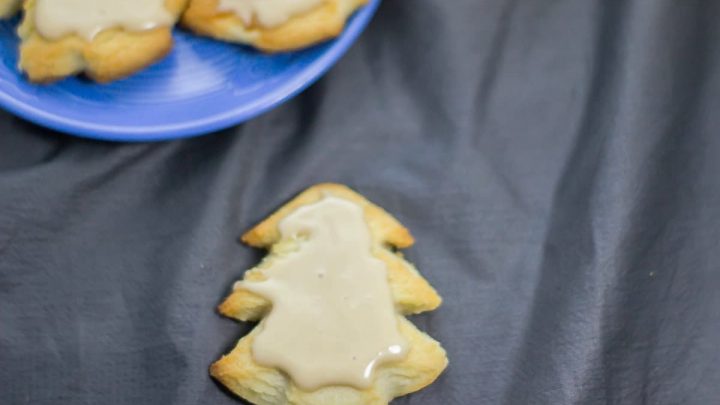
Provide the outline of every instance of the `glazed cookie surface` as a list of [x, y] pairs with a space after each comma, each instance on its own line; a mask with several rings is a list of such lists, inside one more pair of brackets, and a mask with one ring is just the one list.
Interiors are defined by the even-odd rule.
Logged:
[[[111, 0], [29, 0], [24, 3], [25, 15], [18, 31], [21, 39], [19, 67], [31, 81], [42, 83], [52, 82], [70, 76], [83, 73], [97, 82], [108, 82], [128, 76], [163, 58], [172, 48], [172, 28], [187, 4], [187, 0], [158, 0], [146, 2], [139, 0], [124, 3]], [[82, 9], [86, 10], [82, 13], [74, 11]]]
[[[218, 309], [222, 314], [238, 320], [260, 322], [231, 352], [212, 365], [210, 373], [236, 394], [255, 404], [263, 405], [286, 404], [386, 404], [394, 398], [419, 390], [433, 382], [446, 367], [448, 358], [439, 343], [415, 327], [404, 316], [437, 309], [442, 299], [416, 269], [393, 249], [410, 247], [415, 242], [407, 229], [385, 211], [345, 186], [334, 184], [321, 184], [309, 188], [245, 234], [241, 239], [251, 246], [268, 249], [270, 253], [259, 265], [248, 271]], [[352, 360], [362, 361], [361, 349], [374, 339], [387, 345], [397, 342], [393, 355], [377, 361], [370, 359], [372, 367], [361, 378], [344, 372], [352, 370]], [[361, 274], [379, 270], [385, 287]], [[359, 273], [347, 273], [347, 269], [363, 260]], [[311, 295], [298, 294], [294, 291], [310, 286]], [[326, 319], [333, 319], [342, 327], [333, 329]], [[356, 235], [359, 222], [368, 236]], [[329, 241], [313, 246], [313, 241], [329, 237]], [[384, 294], [387, 294], [387, 312], [383, 312]], [[282, 311], [294, 316], [282, 318]], [[344, 343], [336, 347], [332, 344], [338, 340]], [[362, 252], [352, 252], [357, 246]], [[273, 338], [279, 343], [273, 348]], [[347, 361], [340, 359], [347, 354]]]
[[360, 7], [366, 4], [368, 0], [191, 0], [189, 6], [182, 19], [182, 24], [198, 34], [230, 42], [250, 45], [267, 52], [287, 51], [303, 48], [338, 36], [342, 31], [348, 18]]

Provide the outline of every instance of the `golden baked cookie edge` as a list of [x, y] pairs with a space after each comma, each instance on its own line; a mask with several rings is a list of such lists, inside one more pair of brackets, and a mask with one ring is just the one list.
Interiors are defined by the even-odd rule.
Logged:
[[[231, 352], [212, 365], [210, 374], [238, 395], [256, 404], [269, 405], [280, 403], [301, 404], [387, 404], [392, 398], [416, 391], [430, 384], [440, 375], [447, 365], [447, 356], [439, 343], [419, 330], [402, 315], [433, 310], [441, 304], [441, 298], [428, 282], [402, 256], [387, 249], [381, 249], [376, 255], [387, 264], [389, 282], [398, 314], [398, 320], [401, 334], [412, 344], [408, 356], [402, 361], [380, 365], [376, 371], [375, 383], [371, 388], [364, 390], [338, 386], [327, 387], [311, 392], [301, 391], [282, 371], [263, 367], [254, 362], [250, 350], [252, 340], [258, 328], [254, 328], [249, 334], [242, 338]], [[397, 220], [381, 208], [346, 186], [332, 183], [323, 183], [308, 188], [286, 203], [244, 235], [242, 240], [254, 246], [269, 248], [280, 240], [278, 226], [280, 221], [299, 207], [316, 202], [326, 196], [334, 196], [349, 200], [363, 207], [374, 239], [386, 242], [392, 240], [395, 246], [410, 246], [413, 242], [412, 236]], [[221, 314], [244, 321], [261, 321], [272, 305], [264, 298], [240, 288], [233, 291], [218, 308]], [[258, 266], [244, 273], [244, 280], [258, 281], [263, 279], [260, 269], [272, 264], [272, 252]]]
[[[109, 82], [129, 76], [155, 63], [165, 57], [172, 47], [172, 26], [162, 27], [147, 31], [131, 32], [120, 29], [108, 29], [99, 34], [90, 42], [76, 35], [67, 36], [57, 40], [50, 40], [43, 37], [37, 32], [34, 23], [34, 11], [36, 0], [26, 0], [24, 4], [25, 14], [18, 30], [21, 39], [19, 67], [33, 83], [50, 83], [74, 75], [84, 73], [97, 82]], [[185, 9], [188, 0], [165, 0], [166, 7], [177, 19]]]

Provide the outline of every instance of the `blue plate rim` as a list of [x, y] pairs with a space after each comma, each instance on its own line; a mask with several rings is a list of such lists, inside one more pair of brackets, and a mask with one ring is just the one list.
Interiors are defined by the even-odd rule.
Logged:
[[204, 135], [234, 126], [261, 115], [295, 96], [317, 81], [321, 77], [344, 55], [370, 22], [382, 0], [370, 0], [348, 23], [343, 33], [331, 42], [330, 47], [279, 89], [260, 98], [249, 108], [242, 106], [224, 113], [210, 116], [204, 119], [173, 125], [144, 126], [140, 127], [120, 127], [112, 125], [95, 124], [91, 122], [65, 118], [45, 111], [30, 104], [19, 101], [4, 92], [0, 91], [0, 106], [16, 116], [41, 126], [71, 135], [91, 139], [122, 142], [148, 142], [187, 138]]

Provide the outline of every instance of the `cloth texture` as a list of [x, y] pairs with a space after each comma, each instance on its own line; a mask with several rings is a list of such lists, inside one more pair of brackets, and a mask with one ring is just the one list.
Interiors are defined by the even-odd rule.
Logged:
[[265, 254], [240, 244], [239, 236], [298, 192], [318, 182], [344, 182], [389, 211], [411, 230], [418, 243], [405, 253], [445, 299], [440, 309], [410, 319], [445, 346], [451, 364], [437, 382], [420, 392], [394, 401], [400, 404], [720, 404], [720, 24], [720, 2], [688, 0], [591, 1], [587, 0], [386, 0], [360, 40], [324, 78], [290, 102], [240, 126], [198, 138], [153, 144], [116, 144], [71, 138], [0, 113], [0, 404], [242, 404], [210, 378], [207, 368], [253, 326], [221, 317], [214, 310], [238, 279]]

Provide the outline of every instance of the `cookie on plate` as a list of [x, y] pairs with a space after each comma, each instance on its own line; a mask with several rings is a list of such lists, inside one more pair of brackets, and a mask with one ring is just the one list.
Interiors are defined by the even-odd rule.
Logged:
[[187, 0], [26, 0], [24, 4], [25, 16], [18, 30], [21, 39], [19, 68], [34, 82], [45, 83], [82, 73], [99, 82], [108, 82], [128, 76], [163, 58], [172, 47], [172, 28], [187, 5]]
[[244, 274], [243, 280], [236, 283], [232, 292], [219, 307], [220, 314], [242, 321], [259, 321], [258, 325], [237, 343], [234, 349], [211, 366], [210, 373], [233, 392], [254, 404], [329, 405], [384, 405], [394, 398], [419, 390], [433, 382], [448, 364], [445, 352], [438, 342], [416, 328], [405, 316], [435, 309], [441, 304], [441, 298], [425, 279], [394, 249], [409, 247], [415, 242], [407, 229], [385, 211], [345, 186], [334, 184], [321, 184], [309, 188], [245, 234], [241, 239], [251, 246], [268, 249], [269, 253], [261, 263]]
[[366, 4], [368, 0], [191, 0], [188, 8], [182, 18], [182, 24], [198, 34], [231, 42], [250, 45], [267, 52], [288, 51], [306, 47], [338, 36], [342, 31], [348, 18], [360, 7]]

